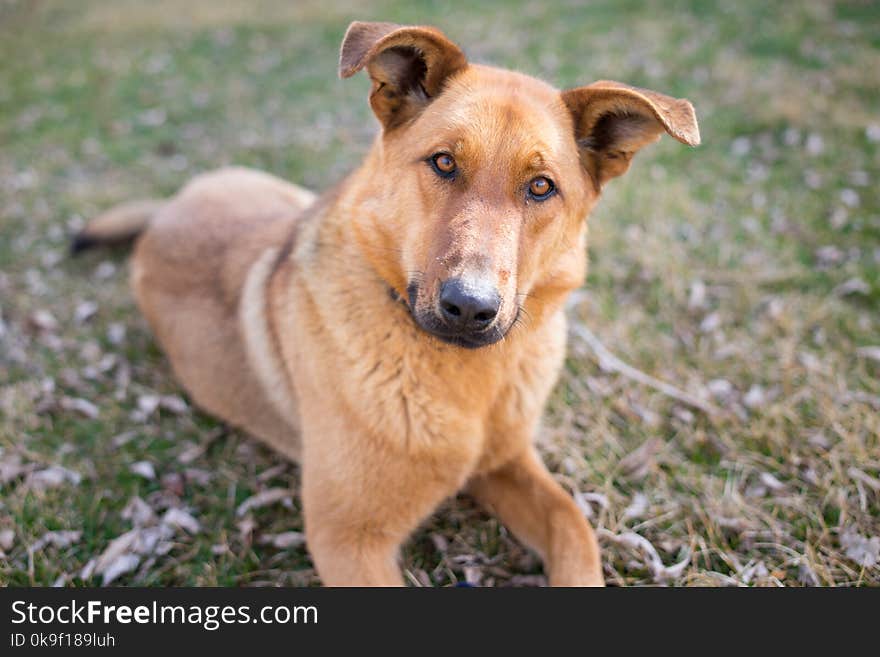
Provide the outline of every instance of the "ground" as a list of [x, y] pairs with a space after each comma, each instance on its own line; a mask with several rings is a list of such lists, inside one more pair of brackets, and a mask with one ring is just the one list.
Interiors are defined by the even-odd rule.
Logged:
[[[366, 104], [367, 78], [339, 81], [335, 72], [338, 45], [350, 19], [436, 24], [462, 45], [472, 60], [516, 68], [565, 87], [611, 78], [689, 98], [697, 108], [704, 145], [691, 150], [667, 138], [638, 156], [629, 175], [611, 183], [590, 221], [590, 275], [571, 301], [572, 333], [566, 369], [550, 403], [540, 438], [546, 461], [598, 529], [607, 581], [613, 585], [880, 585], [880, 279], [880, 8], [873, 2], [494, 2], [354, 2], [56, 1], [0, 1], [0, 584], [281, 585], [318, 583], [302, 539], [297, 470], [255, 442], [191, 408], [128, 294], [124, 251], [67, 258], [67, 238], [91, 215], [119, 200], [170, 193], [192, 174], [229, 163], [254, 166], [319, 190], [329, 187], [363, 155], [377, 127]], [[527, 585], [544, 583], [540, 562], [495, 521], [461, 498], [449, 501], [415, 534], [401, 557], [411, 585]], [[671, 384], [697, 399], [677, 399], [640, 374]], [[622, 370], [603, 348], [634, 369]]]

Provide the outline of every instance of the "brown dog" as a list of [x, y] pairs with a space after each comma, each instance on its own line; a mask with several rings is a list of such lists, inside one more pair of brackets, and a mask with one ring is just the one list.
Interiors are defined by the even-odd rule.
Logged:
[[586, 218], [606, 181], [625, 172], [635, 152], [665, 131], [680, 141], [696, 146], [700, 136], [691, 103], [606, 80], [563, 92], [527, 75], [468, 63], [462, 51], [435, 28], [356, 22], [349, 27], [341, 48], [340, 75], [347, 78], [365, 67], [373, 81], [370, 103], [383, 128], [361, 167], [322, 197], [262, 173], [230, 168], [197, 177], [171, 200], [122, 205], [93, 220], [78, 238], [79, 247], [131, 237], [143, 231], [133, 256], [132, 281], [136, 298], [184, 387], [200, 407], [253, 434], [301, 465], [307, 542], [319, 574], [327, 585], [401, 585], [396, 557], [401, 543], [440, 502], [464, 489], [497, 514], [514, 533], [543, 557], [553, 585], [602, 585], [603, 578], [596, 538], [577, 506], [546, 470], [532, 443], [542, 409], [563, 361], [567, 329], [562, 307], [566, 295], [583, 283], [586, 266]]

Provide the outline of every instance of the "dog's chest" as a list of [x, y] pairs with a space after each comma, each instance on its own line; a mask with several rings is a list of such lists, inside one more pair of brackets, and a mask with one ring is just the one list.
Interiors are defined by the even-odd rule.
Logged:
[[[448, 459], [470, 461], [470, 471], [492, 469], [512, 458], [532, 441], [547, 395], [555, 382], [564, 346], [553, 341], [542, 341], [541, 345], [506, 350], [492, 349], [465, 352], [455, 347], [437, 349], [435, 345], [412, 344], [413, 335], [397, 336], [396, 347], [383, 350], [380, 358], [360, 376], [354, 374], [349, 392], [351, 402], [374, 431], [412, 451], [447, 455]], [[364, 369], [353, 365], [352, 374]], [[365, 360], [356, 358], [352, 364]]]
[[320, 409], [301, 406], [301, 412], [342, 413], [352, 416], [347, 425], [360, 427], [375, 443], [456, 467], [455, 463], [469, 473], [506, 462], [531, 441], [547, 395], [556, 378], [564, 346], [564, 320], [547, 322], [526, 341], [470, 351], [438, 342], [415, 327], [404, 308], [383, 308], [383, 321], [376, 321], [375, 309], [362, 308], [363, 301], [351, 300], [345, 322], [328, 322], [304, 296], [295, 302], [295, 319], [286, 335], [297, 339], [287, 343], [297, 353], [290, 363], [297, 388], [312, 387], [309, 399], [320, 400]]
[[435, 349], [400, 343], [398, 349], [387, 352], [375, 368], [364, 377], [361, 384], [361, 412], [371, 417], [371, 424], [388, 435], [389, 439], [402, 441], [411, 450], [450, 450], [460, 452], [471, 452], [475, 458], [485, 441], [486, 421], [500, 385], [498, 373], [488, 364], [482, 377], [476, 378], [465, 364], [444, 362]]

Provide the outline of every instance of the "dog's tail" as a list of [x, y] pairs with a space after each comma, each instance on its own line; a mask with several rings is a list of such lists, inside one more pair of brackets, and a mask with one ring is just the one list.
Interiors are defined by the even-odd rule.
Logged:
[[146, 228], [153, 217], [165, 204], [166, 200], [156, 199], [131, 201], [119, 204], [91, 219], [81, 231], [75, 235], [71, 243], [71, 253], [75, 255], [83, 251], [96, 246], [125, 244], [132, 241]]

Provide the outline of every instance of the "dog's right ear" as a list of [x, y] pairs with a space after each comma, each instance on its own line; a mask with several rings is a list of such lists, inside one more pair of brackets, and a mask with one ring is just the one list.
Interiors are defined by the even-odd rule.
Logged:
[[467, 60], [460, 48], [434, 27], [402, 26], [390, 23], [353, 22], [346, 32], [341, 48], [339, 67], [339, 76], [346, 79], [366, 67], [373, 84], [370, 96], [371, 107], [387, 132], [415, 117], [441, 90], [449, 77], [467, 66]]

